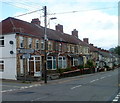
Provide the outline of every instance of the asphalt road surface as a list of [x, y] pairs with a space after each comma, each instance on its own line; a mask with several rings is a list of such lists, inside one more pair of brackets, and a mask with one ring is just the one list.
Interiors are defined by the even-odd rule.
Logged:
[[119, 82], [119, 78], [118, 73], [119, 75], [118, 69], [116, 69], [113, 71], [100, 72], [98, 73], [90, 74], [78, 76], [66, 78], [56, 80], [48, 81], [48, 83], [46, 84], [40, 84], [38, 83], [33, 85], [29, 84], [24, 84], [18, 83], [12, 84], [14, 83], [3, 83], [3, 89], [1, 90], [2, 96], [2, 100], [5, 101], [32, 101], [30, 102], [37, 101], [104, 101], [117, 102], [119, 101], [120, 94], [119, 91], [119, 86], [120, 86]]

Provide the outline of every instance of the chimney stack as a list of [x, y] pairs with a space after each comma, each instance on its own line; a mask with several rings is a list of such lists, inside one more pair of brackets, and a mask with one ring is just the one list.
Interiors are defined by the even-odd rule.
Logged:
[[83, 38], [83, 40], [84, 42], [89, 44], [89, 39], [87, 38]]
[[41, 23], [39, 19], [37, 18], [33, 19], [32, 19], [31, 23], [36, 24], [40, 26]]
[[72, 35], [78, 38], [78, 32], [75, 28], [72, 32]]
[[94, 45], [90, 43], [91, 46], [95, 46]]
[[57, 26], [56, 24], [56, 30], [63, 33], [63, 25], [58, 24]]

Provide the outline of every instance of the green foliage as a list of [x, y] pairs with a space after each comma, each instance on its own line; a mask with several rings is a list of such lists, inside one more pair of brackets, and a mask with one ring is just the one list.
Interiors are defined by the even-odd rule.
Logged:
[[79, 69], [81, 69], [85, 67], [83, 65], [79, 65], [78, 68]]
[[120, 46], [117, 46], [114, 50], [115, 53], [119, 55], [120, 55]]
[[64, 72], [71, 71], [73, 70], [69, 67], [68, 67], [64, 69], [60, 68], [56, 70], [58, 74], [59, 72], [60, 74]]
[[90, 68], [94, 67], [94, 65], [92, 60], [88, 60], [87, 63], [86, 65], [85, 63], [85, 68]]
[[104, 67], [108, 69], [110, 67], [106, 65]]
[[114, 48], [110, 48], [109, 51], [116, 54], [120, 55], [120, 46], [118, 46]]

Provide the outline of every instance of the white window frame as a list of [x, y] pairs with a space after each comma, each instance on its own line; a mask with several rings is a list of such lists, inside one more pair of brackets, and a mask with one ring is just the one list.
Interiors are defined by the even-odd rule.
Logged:
[[45, 45], [44, 40], [41, 40], [41, 50], [44, 50], [45, 49]]
[[28, 48], [30, 48], [31, 50], [32, 46], [32, 38], [28, 38]]
[[39, 48], [39, 39], [36, 39], [35, 42], [35, 49], [38, 50]]
[[70, 45], [67, 45], [67, 51], [70, 52]]
[[[3, 66], [4, 67], [0, 69], [0, 72], [4, 72], [5, 66], [4, 60], [0, 60], [0, 65], [4, 65]], [[2, 67], [2, 66], [1, 66], [1, 67]]]
[[20, 36], [19, 37], [20, 45], [19, 46], [20, 48], [24, 48], [24, 37]]
[[62, 43], [59, 43], [59, 51], [62, 51]]
[[[29, 61], [33, 61], [34, 63], [34, 76], [37, 71], [36, 70], [36, 62], [39, 61], [40, 63], [40, 71], [39, 71], [40, 73], [42, 69], [41, 60], [41, 56], [33, 55], [30, 57], [34, 59], [32, 60], [28, 59], [28, 72], [30, 72], [29, 69]], [[40, 57], [40, 60], [36, 60], [36, 57]]]
[[[4, 45], [5, 42], [4, 41], [4, 36], [0, 36], [0, 47], [4, 47], [5, 43]], [[3, 42], [3, 46], [2, 44]]]
[[53, 50], [53, 45], [51, 41], [48, 41], [48, 50], [51, 50], [49, 51]]
[[[52, 56], [47, 56], [52, 58], [50, 59], [47, 58], [47, 61], [52, 61], [52, 68], [50, 69], [47, 70], [54, 70], [58, 67], [56, 65], [56, 68], [53, 68], [54, 67], [54, 60], [55, 60], [57, 59]], [[48, 67], [48, 66], [47, 65], [47, 67]]]
[[[78, 58], [73, 58], [73, 66], [78, 66]], [[77, 63], [77, 65], [75, 65], [75, 60]]]
[[[67, 66], [67, 61], [65, 56], [59, 56], [58, 58], [58, 68], [60, 64], [59, 63], [61, 60], [62, 62], [62, 67], [62, 68], [66, 68]], [[63, 65], [65, 62], [66, 64], [66, 66]], [[59, 58], [63, 58], [60, 60], [59, 59]], [[64, 59], [65, 57], [65, 61]]]
[[72, 48], [72, 53], [76, 52], [75, 51], [75, 47], [74, 46], [70, 47]]

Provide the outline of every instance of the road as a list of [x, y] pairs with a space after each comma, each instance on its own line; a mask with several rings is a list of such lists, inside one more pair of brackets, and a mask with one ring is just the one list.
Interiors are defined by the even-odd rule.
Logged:
[[112, 101], [118, 101], [120, 94], [118, 90], [120, 85], [118, 80], [118, 69], [112, 71], [101, 72], [97, 73], [84, 75], [66, 78], [61, 79], [57, 80], [48, 81], [48, 83], [46, 84], [33, 84], [35, 85], [27, 84], [15, 84], [11, 89], [7, 83], [8, 87], [7, 89], [6, 83], [3, 83], [2, 97], [2, 100], [5, 101], [32, 101], [30, 102], [37, 101]]

